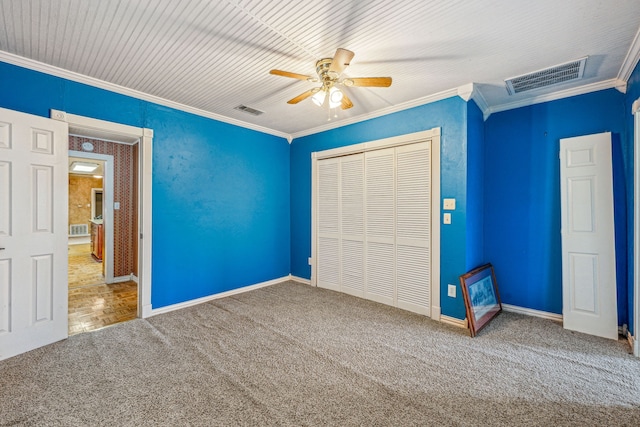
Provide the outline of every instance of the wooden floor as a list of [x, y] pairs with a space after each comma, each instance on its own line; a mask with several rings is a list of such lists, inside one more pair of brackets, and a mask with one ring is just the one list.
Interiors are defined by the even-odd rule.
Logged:
[[102, 263], [96, 261], [91, 257], [89, 245], [69, 245], [69, 284], [68, 331], [70, 335], [94, 330], [117, 323], [134, 319], [137, 315], [137, 283], [130, 281], [106, 285], [102, 273]]

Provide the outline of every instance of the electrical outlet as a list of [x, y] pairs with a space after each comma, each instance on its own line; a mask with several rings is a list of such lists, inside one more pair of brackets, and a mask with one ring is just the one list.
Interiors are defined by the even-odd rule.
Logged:
[[446, 210], [455, 210], [456, 208], [456, 199], [454, 198], [445, 198], [443, 201], [443, 209]]
[[447, 224], [451, 224], [451, 213], [444, 213], [443, 216], [443, 223], [449, 225]]
[[312, 265], [312, 259], [310, 256], [308, 259], [308, 265]]
[[456, 286], [452, 284], [449, 284], [448, 287], [448, 296], [454, 298], [456, 298]]

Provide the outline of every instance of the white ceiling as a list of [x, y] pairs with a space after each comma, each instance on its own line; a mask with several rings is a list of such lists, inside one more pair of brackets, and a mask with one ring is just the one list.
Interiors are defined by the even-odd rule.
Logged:
[[[108, 1], [68, 0], [0, 0], [0, 60], [27, 66], [174, 106], [180, 103], [185, 110], [283, 136], [299, 136], [450, 95], [474, 82], [474, 95], [486, 114], [559, 96], [623, 85], [640, 55], [640, 0], [430, 0], [404, 1], [378, 0], [356, 1], [256, 0], [220, 1], [198, 0], [130, 0]], [[315, 60], [332, 56], [338, 46], [356, 52], [345, 74], [352, 77], [391, 76], [394, 82], [390, 88], [345, 88], [355, 106], [327, 122], [327, 113], [308, 100], [290, 106], [286, 101], [318, 84], [268, 74], [272, 68], [313, 75]], [[589, 55], [583, 80], [510, 96], [505, 89], [504, 79], [584, 57]], [[257, 118], [233, 109], [240, 103], [265, 112]]]

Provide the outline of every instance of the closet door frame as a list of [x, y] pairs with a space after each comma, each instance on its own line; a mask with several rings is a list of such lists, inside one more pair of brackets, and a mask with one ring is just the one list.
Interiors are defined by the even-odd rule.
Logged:
[[431, 279], [430, 299], [431, 303], [430, 317], [435, 320], [440, 321], [441, 310], [440, 303], [440, 220], [441, 212], [440, 189], [440, 156], [441, 152], [440, 143], [441, 128], [434, 128], [429, 130], [388, 138], [361, 143], [337, 148], [311, 153], [312, 169], [312, 234], [311, 239], [312, 243], [310, 263], [311, 269], [311, 286], [317, 286], [318, 221], [318, 160], [325, 159], [412, 144], [419, 142], [426, 142], [430, 143], [431, 159], [431, 256], [430, 265]]

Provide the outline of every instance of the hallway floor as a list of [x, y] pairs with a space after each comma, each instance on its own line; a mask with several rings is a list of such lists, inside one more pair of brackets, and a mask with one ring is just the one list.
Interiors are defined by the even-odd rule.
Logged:
[[69, 290], [69, 317], [68, 330], [70, 335], [94, 330], [117, 323], [135, 319], [137, 315], [137, 283], [132, 281], [118, 283], [90, 285]]
[[114, 324], [134, 319], [137, 315], [137, 282], [131, 281], [106, 285], [102, 273], [102, 263], [94, 260], [90, 253], [90, 244], [69, 245], [69, 282], [68, 331], [69, 335], [95, 330]]

